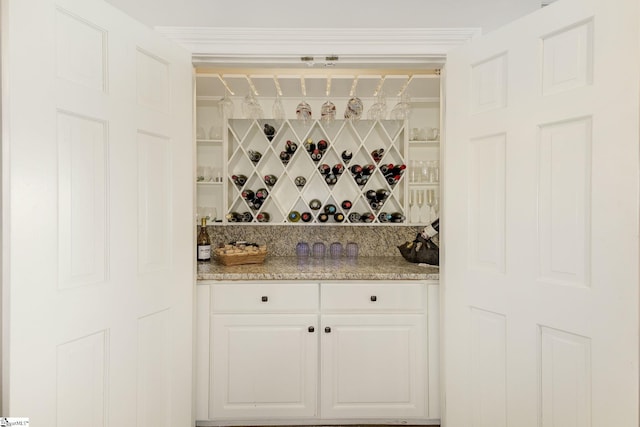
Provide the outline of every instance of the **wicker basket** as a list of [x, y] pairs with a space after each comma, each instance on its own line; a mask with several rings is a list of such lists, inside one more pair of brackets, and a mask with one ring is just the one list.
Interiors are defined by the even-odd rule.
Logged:
[[234, 252], [224, 248], [218, 248], [214, 251], [216, 259], [222, 264], [226, 266], [242, 265], [247, 264], [263, 264], [267, 254], [266, 246], [260, 246], [254, 251], [250, 251]]

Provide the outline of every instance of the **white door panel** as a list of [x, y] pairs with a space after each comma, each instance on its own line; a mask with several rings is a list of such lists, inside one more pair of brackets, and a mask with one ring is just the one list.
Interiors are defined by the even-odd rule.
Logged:
[[446, 71], [446, 140], [443, 144], [445, 166], [443, 218], [444, 381], [446, 403], [443, 420], [448, 427], [487, 426], [638, 426], [638, 279], [639, 75], [638, 3], [625, 1], [563, 0], [479, 39], [448, 55]]
[[2, 326], [9, 355], [3, 378], [4, 397], [2, 415], [29, 417], [34, 424], [105, 426], [109, 423], [143, 426], [188, 425], [192, 423], [191, 382], [193, 267], [192, 192], [183, 190], [192, 187], [192, 72], [189, 54], [99, 0], [4, 0], [2, 4], [3, 132], [3, 204], [6, 210], [3, 220], [4, 308], [10, 312]]

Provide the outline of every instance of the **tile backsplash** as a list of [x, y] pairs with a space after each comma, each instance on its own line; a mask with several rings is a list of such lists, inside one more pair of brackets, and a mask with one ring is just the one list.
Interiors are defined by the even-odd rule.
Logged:
[[333, 242], [341, 242], [344, 246], [348, 242], [354, 242], [359, 244], [359, 256], [401, 256], [397, 246], [407, 241], [412, 241], [422, 227], [404, 226], [321, 226], [307, 225], [303, 226], [271, 225], [266, 226], [244, 225], [214, 225], [206, 227], [213, 245], [217, 246], [223, 243], [241, 240], [267, 245], [269, 253], [274, 256], [296, 256], [295, 249], [297, 243], [301, 241], [307, 242], [311, 245], [315, 242], [323, 242], [327, 247]]

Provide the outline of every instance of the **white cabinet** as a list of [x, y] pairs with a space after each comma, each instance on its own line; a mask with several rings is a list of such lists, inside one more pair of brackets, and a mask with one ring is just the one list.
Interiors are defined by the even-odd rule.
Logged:
[[242, 422], [248, 425], [266, 421], [287, 424], [307, 424], [325, 420], [368, 423], [384, 423], [391, 419], [412, 422], [439, 421], [438, 337], [438, 282], [409, 282], [369, 283], [351, 282], [299, 283], [257, 283], [253, 282], [215, 283], [198, 286], [197, 416], [201, 425], [214, 425], [226, 422]]
[[316, 416], [318, 355], [317, 322], [318, 293], [316, 284], [253, 284], [223, 284], [212, 287], [210, 326], [210, 352], [209, 415], [217, 419], [250, 419], [308, 417]]
[[427, 342], [425, 309], [427, 302], [427, 287], [420, 283], [374, 284], [327, 283], [321, 285], [322, 329], [321, 352], [321, 415], [326, 418], [427, 417], [427, 391], [428, 387], [426, 350]]
[[323, 418], [371, 418], [426, 417], [427, 399], [425, 346], [426, 340], [424, 314], [380, 314], [346, 315], [323, 315], [321, 326], [322, 333], [321, 354], [321, 413]]
[[317, 318], [315, 314], [225, 314], [211, 316], [211, 390], [209, 412], [216, 418], [238, 418], [247, 419], [266, 418], [313, 417], [316, 413], [317, 371], [318, 341], [316, 337]]

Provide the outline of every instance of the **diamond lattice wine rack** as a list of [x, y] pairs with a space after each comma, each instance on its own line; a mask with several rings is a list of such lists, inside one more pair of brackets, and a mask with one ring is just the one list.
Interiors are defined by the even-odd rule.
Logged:
[[405, 122], [393, 120], [374, 121], [370, 120], [350, 121], [346, 120], [322, 121], [229, 119], [227, 123], [225, 153], [227, 160], [227, 179], [225, 200], [226, 222], [243, 222], [267, 224], [345, 224], [356, 225], [381, 224], [405, 224], [406, 180], [403, 173], [408, 147]]

